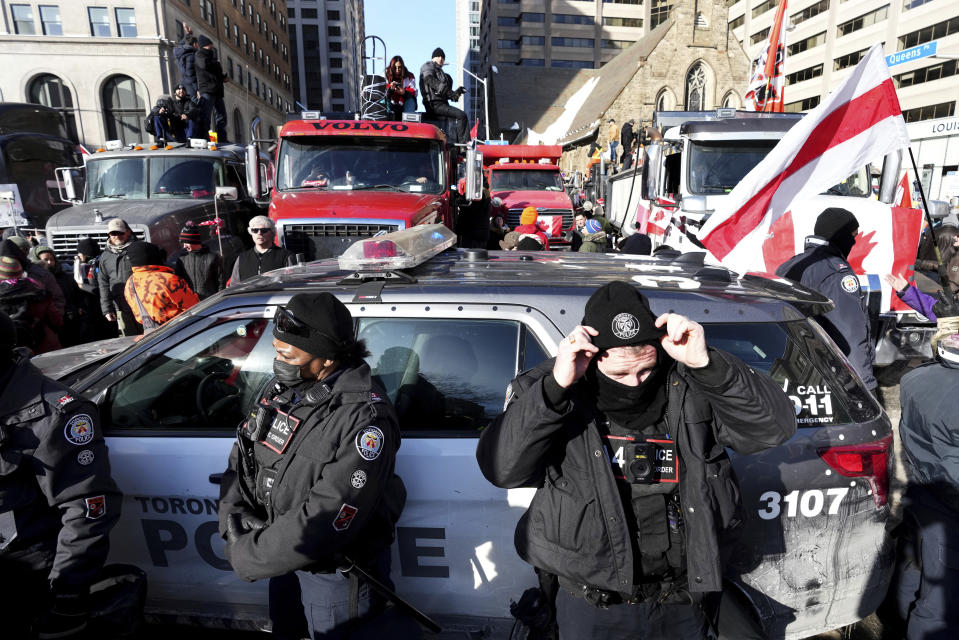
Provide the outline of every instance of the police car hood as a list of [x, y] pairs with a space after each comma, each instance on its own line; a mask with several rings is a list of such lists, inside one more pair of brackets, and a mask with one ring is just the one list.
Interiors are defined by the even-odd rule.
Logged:
[[61, 379], [82, 368], [96, 364], [101, 364], [135, 343], [135, 337], [129, 336], [97, 341], [41, 354], [34, 356], [30, 361], [45, 375], [54, 379]]
[[208, 206], [212, 208], [212, 199], [166, 198], [131, 200], [121, 199], [104, 200], [72, 206], [52, 216], [47, 223], [48, 233], [72, 227], [99, 224], [95, 222], [96, 210], [99, 210], [104, 226], [111, 218], [120, 217], [130, 225], [147, 225], [169, 213], [187, 211], [194, 208], [198, 209]]

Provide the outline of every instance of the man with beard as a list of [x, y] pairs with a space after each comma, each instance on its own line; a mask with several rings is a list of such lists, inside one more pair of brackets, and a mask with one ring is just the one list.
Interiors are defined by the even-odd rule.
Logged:
[[849, 360], [867, 387], [875, 393], [877, 382], [873, 373], [875, 347], [870, 332], [870, 322], [865, 294], [861, 290], [858, 278], [846, 260], [856, 241], [859, 225], [854, 215], [844, 208], [827, 208], [817, 218], [813, 235], [805, 239], [805, 251], [782, 264], [776, 271], [776, 275], [790, 279], [819, 292], [834, 302], [834, 310], [815, 318]]
[[[499, 488], [534, 487], [538, 490], [516, 529], [515, 542], [519, 555], [538, 570], [542, 583], [556, 585], [555, 609], [560, 638], [654, 638], [703, 639], [707, 630], [706, 604], [712, 616], [722, 588], [722, 560], [730, 545], [719, 542], [742, 525], [742, 505], [726, 446], [743, 455], [758, 452], [786, 441], [795, 431], [795, 412], [789, 399], [770, 378], [731, 355], [707, 346], [702, 326], [675, 312], [654, 316], [645, 297], [630, 283], [615, 280], [595, 291], [586, 304], [584, 319], [560, 344], [557, 356], [514, 379], [507, 390], [506, 410], [481, 434], [476, 457], [486, 478]], [[735, 638], [756, 637], [737, 630]]]
[[124, 289], [127, 281], [132, 274], [132, 267], [127, 251], [130, 245], [136, 241], [128, 224], [123, 219], [113, 218], [107, 225], [109, 236], [105, 252], [101, 254], [99, 269], [97, 276], [101, 310], [108, 322], [117, 322], [120, 334], [125, 336], [142, 334], [142, 327], [137, 321], [124, 295]]

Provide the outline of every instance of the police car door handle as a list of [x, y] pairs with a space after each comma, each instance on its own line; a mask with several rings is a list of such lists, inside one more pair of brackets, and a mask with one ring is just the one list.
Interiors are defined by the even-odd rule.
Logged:
[[220, 485], [222, 481], [223, 477], [223, 473], [209, 474], [209, 482], [213, 484]]

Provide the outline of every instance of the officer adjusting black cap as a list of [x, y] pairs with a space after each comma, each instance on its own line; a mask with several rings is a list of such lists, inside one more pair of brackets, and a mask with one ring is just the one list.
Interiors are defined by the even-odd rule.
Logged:
[[335, 360], [353, 343], [354, 337], [353, 318], [346, 306], [330, 293], [325, 292], [317, 294], [296, 294], [284, 308], [278, 309], [274, 325], [273, 336], [281, 341], [303, 350], [313, 356]]
[[621, 281], [613, 281], [597, 289], [591, 296], [586, 304], [584, 317], [581, 324], [592, 327], [600, 333], [592, 339], [593, 344], [601, 350], [606, 350], [611, 348], [657, 342], [665, 333], [665, 329], [655, 327], [656, 316], [651, 312], [647, 298], [631, 284]]

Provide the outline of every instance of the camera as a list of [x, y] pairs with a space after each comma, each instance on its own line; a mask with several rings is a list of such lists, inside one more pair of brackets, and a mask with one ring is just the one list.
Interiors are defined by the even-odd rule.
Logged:
[[626, 470], [627, 480], [634, 484], [652, 484], [657, 482], [656, 463], [657, 448], [655, 444], [644, 442], [629, 445], [629, 454], [627, 459]]

